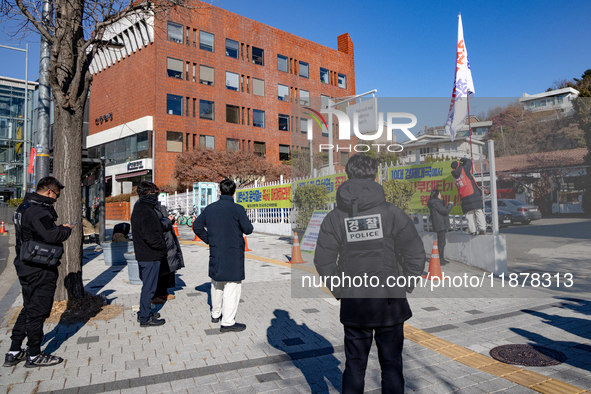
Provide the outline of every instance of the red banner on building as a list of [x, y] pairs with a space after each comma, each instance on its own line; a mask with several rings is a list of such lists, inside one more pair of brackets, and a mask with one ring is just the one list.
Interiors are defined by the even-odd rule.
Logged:
[[34, 174], [34, 165], [36, 157], [36, 149], [32, 147], [31, 146], [30, 158], [28, 168], [28, 173], [30, 174]]

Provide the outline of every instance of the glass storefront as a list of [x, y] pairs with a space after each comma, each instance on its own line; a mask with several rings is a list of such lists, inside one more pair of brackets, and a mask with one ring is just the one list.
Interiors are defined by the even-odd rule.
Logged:
[[103, 144], [88, 149], [88, 158], [99, 158], [104, 157], [107, 161], [107, 166], [118, 164], [151, 157], [150, 150], [150, 131], [145, 131], [140, 133]]
[[30, 132], [32, 123], [33, 111], [33, 100], [34, 86], [29, 86], [28, 99], [28, 123], [25, 134], [24, 119], [25, 95], [24, 81], [12, 80], [8, 81], [3, 79], [0, 82], [0, 188], [14, 188], [14, 192], [12, 192], [10, 198], [17, 198], [22, 197], [23, 181], [23, 167], [25, 141], [30, 148]]

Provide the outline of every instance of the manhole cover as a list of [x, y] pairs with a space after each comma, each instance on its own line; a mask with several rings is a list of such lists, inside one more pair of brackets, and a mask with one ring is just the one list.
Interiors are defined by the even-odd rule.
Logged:
[[496, 347], [490, 350], [491, 357], [498, 361], [510, 364], [528, 366], [552, 366], [560, 364], [566, 360], [566, 356], [562, 353], [558, 351], [543, 347], [534, 345], [514, 344], [509, 345], [504, 345]]

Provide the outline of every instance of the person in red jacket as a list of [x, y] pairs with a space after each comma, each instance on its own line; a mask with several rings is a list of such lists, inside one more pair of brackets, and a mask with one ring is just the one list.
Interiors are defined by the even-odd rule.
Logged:
[[481, 190], [475, 181], [471, 173], [472, 169], [472, 163], [470, 159], [462, 158], [458, 161], [451, 162], [452, 174], [454, 178], [454, 182], [460, 193], [462, 210], [466, 217], [468, 223], [469, 233], [472, 235], [486, 235], [486, 222], [483, 207], [483, 203]]

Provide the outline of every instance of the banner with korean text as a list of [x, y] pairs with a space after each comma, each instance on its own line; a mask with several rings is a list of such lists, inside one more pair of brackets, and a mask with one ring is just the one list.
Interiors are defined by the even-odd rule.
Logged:
[[328, 175], [320, 177], [306, 179], [299, 181], [295, 181], [295, 188], [305, 185], [309, 184], [316, 185], [321, 185], [325, 186], [328, 192], [328, 198], [327, 203], [332, 203], [336, 202], [336, 192], [342, 183], [344, 183], [347, 179], [346, 173], [340, 173], [336, 174]]
[[235, 202], [247, 209], [258, 209], [281, 208], [292, 208], [291, 195], [291, 184], [284, 184], [282, 185], [277, 185], [264, 187], [244, 189], [237, 190], [235, 194]]
[[387, 179], [407, 180], [412, 182], [415, 190], [410, 203], [410, 212], [416, 214], [429, 214], [430, 211], [427, 205], [431, 191], [437, 189], [441, 191], [445, 205], [453, 201], [454, 206], [449, 214], [455, 215], [459, 215], [463, 214], [461, 207], [461, 199], [457, 189], [454, 184], [454, 179], [452, 175], [451, 161], [408, 166], [392, 167], [387, 169]]

